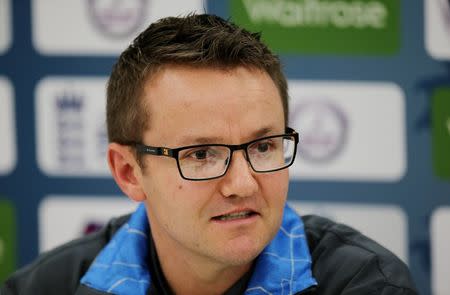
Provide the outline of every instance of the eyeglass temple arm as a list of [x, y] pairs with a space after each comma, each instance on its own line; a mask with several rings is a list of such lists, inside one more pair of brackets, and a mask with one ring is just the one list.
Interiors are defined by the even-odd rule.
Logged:
[[142, 153], [154, 155], [159, 156], [163, 156], [174, 157], [174, 153], [172, 149], [167, 148], [163, 147], [156, 147], [148, 146], [141, 144], [136, 144], [136, 148], [138, 153]]

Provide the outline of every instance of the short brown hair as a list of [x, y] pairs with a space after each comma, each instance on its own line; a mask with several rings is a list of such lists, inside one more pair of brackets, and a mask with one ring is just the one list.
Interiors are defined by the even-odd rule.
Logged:
[[261, 42], [259, 33], [251, 33], [217, 16], [205, 14], [191, 14], [184, 17], [170, 17], [164, 18], [152, 24], [135, 38], [131, 45], [122, 53], [113, 68], [107, 87], [107, 125], [109, 141], [124, 144], [141, 142], [143, 133], [148, 128], [149, 108], [145, 108], [141, 99], [144, 85], [153, 75], [157, 71], [163, 67], [172, 64], [199, 67], [213, 67], [226, 69], [241, 66], [258, 69], [267, 72], [274, 82], [280, 94], [284, 111], [285, 123], [288, 119], [288, 105], [287, 82], [282, 72], [279, 58], [271, 52], [265, 44]]

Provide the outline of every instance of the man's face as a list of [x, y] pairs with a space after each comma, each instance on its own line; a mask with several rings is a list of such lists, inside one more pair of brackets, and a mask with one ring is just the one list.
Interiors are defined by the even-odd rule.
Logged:
[[[189, 181], [180, 177], [175, 158], [151, 156], [144, 156], [146, 167], [140, 178], [140, 183], [146, 195], [146, 205], [154, 240], [158, 248], [170, 249], [171, 253], [179, 253], [185, 257], [225, 266], [235, 266], [247, 264], [257, 256], [275, 235], [280, 225], [288, 188], [288, 169], [267, 173], [255, 173], [245, 159], [243, 151], [236, 151], [233, 156], [229, 169], [223, 177], [204, 181]], [[227, 71], [214, 69], [168, 66], [145, 85], [144, 99], [151, 115], [149, 123], [150, 128], [143, 134], [143, 144], [173, 148], [184, 146], [208, 143], [241, 144], [260, 137], [280, 134], [284, 133], [284, 115], [280, 96], [274, 83], [266, 73], [241, 67]], [[253, 212], [253, 214], [236, 219], [221, 220], [217, 217], [235, 212]]]

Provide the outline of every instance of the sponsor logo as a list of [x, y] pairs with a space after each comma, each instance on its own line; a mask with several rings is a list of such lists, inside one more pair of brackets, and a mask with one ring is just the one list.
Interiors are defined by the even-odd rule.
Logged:
[[55, 104], [57, 133], [57, 145], [59, 165], [63, 168], [81, 168], [85, 166], [84, 147], [84, 132], [85, 126], [83, 120], [84, 97], [75, 94], [65, 93], [65, 94], [56, 96]]
[[386, 27], [387, 8], [383, 3], [375, 1], [368, 2], [356, 1], [349, 2], [341, 1], [324, 1], [316, 0], [294, 1], [244, 0], [242, 2], [252, 21], [256, 23], [262, 23], [266, 22], [278, 24], [283, 27], [326, 27], [345, 28], [352, 27], [360, 29], [369, 28], [379, 29]]
[[399, 47], [400, 5], [400, 0], [373, 0], [369, 1], [343, 0], [338, 1], [320, 0], [231, 0], [231, 9], [233, 20], [237, 23], [246, 27], [252, 31], [262, 31], [264, 40], [275, 50], [283, 52], [341, 53], [391, 54], [397, 52]]
[[356, 229], [379, 243], [390, 250], [405, 262], [408, 262], [408, 222], [407, 217], [402, 208], [396, 206], [379, 204], [363, 205], [348, 203], [296, 201], [290, 201], [289, 204], [301, 215], [314, 214], [326, 217], [336, 222], [343, 223]]
[[136, 204], [132, 202], [127, 198], [123, 196], [67, 195], [54, 195], [46, 197], [40, 204], [38, 212], [39, 224], [39, 243], [40, 251], [46, 251], [71, 240], [97, 231], [103, 227], [111, 218], [127, 214], [134, 211]]
[[446, 60], [450, 59], [450, 42], [450, 0], [425, 0], [425, 43], [427, 51], [433, 58]]
[[[31, 0], [33, 45], [39, 53], [46, 55], [119, 55], [130, 43], [131, 39], [139, 32], [145, 29], [147, 25], [163, 17], [178, 15], [184, 15], [191, 12], [204, 12], [204, 0], [185, 0], [181, 1], [153, 0], [107, 0], [49, 1]], [[57, 11], [57, 17], [54, 16]], [[2, 28], [0, 24], [0, 33]]]
[[432, 214], [430, 225], [430, 240], [431, 248], [429, 252], [431, 255], [431, 275], [432, 281], [431, 285], [433, 293], [437, 295], [450, 294], [450, 281], [448, 275], [450, 271], [450, 252], [447, 250], [450, 249], [450, 237], [448, 234], [448, 230], [450, 227], [450, 206], [445, 206], [437, 208]]
[[63, 78], [53, 77], [42, 80], [38, 85], [36, 95], [38, 146], [38, 158], [41, 169], [48, 174], [56, 175], [109, 176], [109, 172], [106, 162], [106, 152], [108, 144], [105, 121], [105, 99], [104, 88], [106, 80], [102, 78]]
[[[106, 158], [107, 140], [106, 132], [104, 124], [97, 124], [94, 126], [87, 126], [84, 118], [86, 115], [86, 97], [76, 93], [68, 91], [61, 95], [56, 95], [55, 103], [57, 148], [59, 165], [61, 169], [77, 170], [86, 168], [89, 156], [86, 152], [88, 144], [87, 137], [93, 137], [94, 152], [93, 156], [97, 158], [101, 161]], [[87, 128], [95, 130], [92, 136], [86, 136]]]
[[345, 145], [348, 128], [348, 121], [344, 112], [338, 105], [328, 100], [319, 98], [308, 100], [296, 106], [291, 115], [291, 125], [295, 125], [301, 132], [301, 140], [298, 148], [299, 152], [303, 159], [313, 162], [324, 162], [333, 160], [338, 155]]
[[434, 168], [436, 175], [443, 178], [450, 179], [450, 87], [441, 87], [434, 90], [432, 97], [432, 132], [433, 158]]
[[2, 54], [7, 51], [7, 50], [10, 46], [12, 33], [11, 35], [11, 19], [10, 21], [11, 16], [10, 1], [8, 0], [0, 0], [0, 54]]
[[0, 283], [6, 279], [16, 268], [16, 224], [15, 215], [13, 207], [11, 203], [5, 200], [0, 200], [0, 214], [1, 218], [0, 235]]
[[85, 152], [87, 144], [85, 140], [86, 127], [94, 127], [94, 157], [101, 159], [105, 159], [108, 142], [106, 128], [104, 124], [98, 124], [95, 126], [86, 126], [84, 119], [86, 105], [85, 101], [87, 97], [74, 93], [67, 92], [56, 96], [55, 106], [57, 134], [58, 156], [60, 166], [65, 168], [82, 168], [86, 166], [87, 156]]
[[0, 134], [1, 142], [0, 165], [0, 176], [11, 172], [14, 168], [16, 164], [16, 133], [13, 96], [13, 89], [10, 81], [5, 78], [0, 77]]
[[311, 81], [289, 80], [290, 107], [291, 111], [289, 125], [299, 132], [298, 156], [290, 170], [290, 177], [294, 179], [388, 181], [396, 181], [404, 175], [406, 168], [406, 147], [404, 96], [400, 88], [391, 83], [319, 81]]
[[87, 0], [88, 5], [87, 5], [90, 18], [95, 26], [97, 28], [104, 34], [113, 38], [127, 38], [141, 26], [146, 16], [148, 0]]

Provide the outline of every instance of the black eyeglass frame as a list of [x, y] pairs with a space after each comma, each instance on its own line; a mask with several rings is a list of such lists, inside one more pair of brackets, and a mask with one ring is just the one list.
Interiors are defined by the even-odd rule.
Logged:
[[[217, 144], [208, 144], [192, 145], [175, 148], [159, 147], [148, 146], [141, 143], [135, 143], [134, 145], [138, 153], [143, 154], [148, 154], [158, 156], [163, 156], [175, 158], [180, 175], [184, 179], [192, 181], [199, 181], [215, 179], [224, 176], [228, 171], [234, 151], [240, 150], [244, 150], [246, 159], [254, 172], [261, 173], [266, 173], [273, 172], [287, 168], [293, 164], [296, 156], [299, 139], [299, 134], [293, 129], [287, 126], [284, 134], [268, 136], [256, 139], [239, 145]], [[222, 174], [220, 175], [208, 178], [190, 178], [183, 175], [180, 165], [178, 156], [180, 151], [187, 149], [195, 148], [205, 146], [220, 146], [230, 148], [230, 157], [226, 168]], [[256, 170], [251, 162], [248, 154], [247, 147], [252, 144], [259, 141], [277, 137], [284, 137], [293, 137], [295, 142], [294, 152], [290, 163], [285, 166], [271, 170], [266, 170], [262, 171]]]

